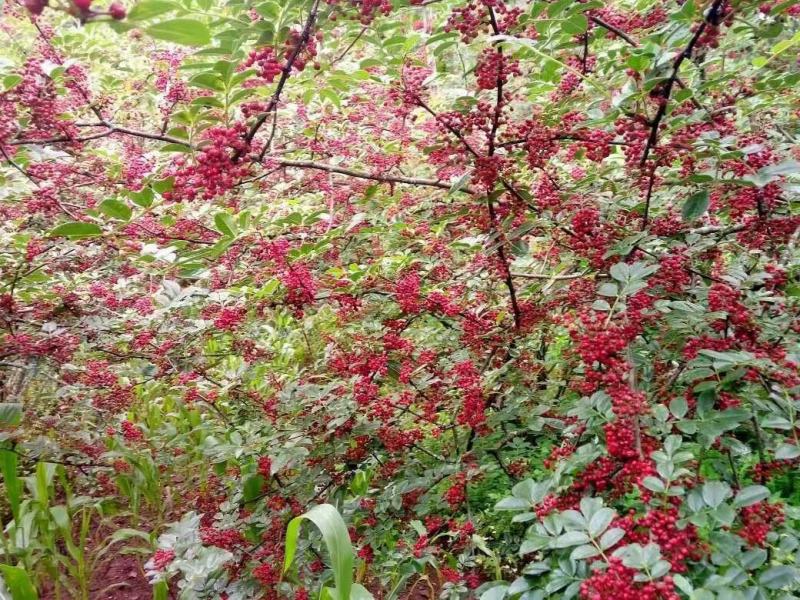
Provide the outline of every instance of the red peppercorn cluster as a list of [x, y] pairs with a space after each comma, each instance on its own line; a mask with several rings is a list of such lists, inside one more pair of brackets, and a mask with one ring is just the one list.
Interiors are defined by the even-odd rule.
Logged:
[[231, 551], [244, 544], [245, 540], [241, 532], [235, 529], [219, 529], [212, 527], [201, 527], [200, 532], [200, 538], [203, 545], [216, 547]]
[[474, 180], [487, 190], [492, 190], [499, 177], [506, 163], [505, 159], [501, 156], [497, 155], [491, 156], [481, 156], [476, 159], [473, 175]]
[[400, 452], [407, 449], [414, 444], [422, 439], [422, 432], [418, 429], [410, 429], [402, 430], [398, 428], [387, 425], [382, 425], [377, 432], [377, 438], [381, 441], [388, 452]]
[[589, 578], [580, 583], [580, 597], [585, 600], [680, 600], [671, 577], [667, 576], [657, 581], [636, 582], [634, 578], [638, 571], [623, 565], [621, 559], [612, 556], [609, 561], [608, 569], [595, 571]]
[[727, 313], [727, 319], [733, 327], [743, 329], [749, 329], [756, 326], [752, 323], [750, 312], [747, 308], [741, 301], [741, 293], [724, 283], [715, 283], [710, 286], [708, 293], [708, 301], [710, 310], [714, 312], [723, 312]]
[[737, 534], [745, 540], [749, 546], [755, 547], [757, 546], [761, 547], [765, 546], [768, 533], [783, 523], [785, 519], [783, 506], [779, 504], [770, 504], [764, 500], [755, 504], [743, 508], [740, 514], [742, 525]]
[[317, 289], [317, 285], [314, 276], [307, 265], [299, 262], [290, 264], [281, 274], [280, 277], [281, 282], [287, 289], [286, 301], [298, 311], [305, 306], [313, 303], [315, 299]]
[[466, 474], [462, 471], [453, 476], [453, 479], [451, 485], [444, 494], [444, 499], [452, 509], [458, 508], [466, 499], [466, 490], [467, 478]]
[[445, 32], [456, 31], [460, 33], [462, 42], [468, 43], [475, 39], [481, 32], [490, 29], [492, 21], [496, 25], [498, 32], [505, 33], [517, 25], [518, 19], [522, 13], [522, 9], [508, 6], [503, 0], [473, 0], [464, 5], [453, 9], [444, 28]]
[[420, 302], [420, 287], [421, 281], [418, 273], [411, 273], [400, 278], [395, 287], [395, 294], [397, 301], [401, 308], [405, 313], [412, 314], [418, 313], [421, 307]]
[[653, 542], [658, 544], [663, 557], [670, 562], [672, 572], [683, 573], [687, 572], [687, 560], [700, 560], [701, 552], [696, 526], [689, 524], [679, 528], [680, 515], [676, 506], [662, 509], [652, 509], [642, 516], [637, 518], [634, 511], [614, 522], [613, 526], [625, 529], [626, 533], [625, 539], [627, 543], [637, 543], [644, 545]]
[[612, 457], [623, 460], [635, 458], [638, 454], [636, 447], [634, 433], [632, 424], [630, 420], [619, 419], [611, 423], [605, 424], [603, 428], [605, 433], [606, 445], [608, 452]]
[[587, 256], [595, 266], [601, 266], [605, 254], [611, 241], [611, 237], [606, 231], [606, 227], [601, 223], [600, 212], [596, 207], [588, 206], [578, 210], [572, 217], [571, 226], [574, 235], [570, 236], [569, 243], [573, 250]]
[[596, 162], [600, 162], [610, 155], [612, 148], [611, 144], [616, 136], [614, 133], [599, 129], [583, 129], [578, 135], [580, 142], [580, 146], [584, 149], [586, 157], [590, 160]]
[[551, 469], [562, 460], [569, 457], [575, 452], [576, 448], [573, 444], [566, 443], [564, 444], [553, 448], [547, 458], [543, 462], [545, 468]]
[[195, 162], [191, 164], [186, 158], [180, 157], [174, 161], [174, 178], [173, 189], [162, 194], [165, 199], [177, 202], [199, 198], [210, 200], [233, 189], [237, 182], [248, 173], [249, 168], [245, 162], [234, 162], [233, 155], [237, 153], [243, 153], [249, 148], [244, 138], [247, 128], [242, 122], [229, 128], [223, 127], [213, 127], [205, 132], [206, 141], [208, 142], [198, 154]]
[[126, 420], [121, 423], [121, 428], [123, 436], [127, 441], [140, 441], [144, 438], [144, 434], [142, 430], [136, 425], [128, 420]]
[[485, 405], [480, 374], [472, 361], [468, 360], [455, 365], [453, 369], [456, 386], [462, 393], [462, 409], [458, 416], [458, 422], [474, 428], [482, 428], [485, 424], [486, 417], [485, 412]]
[[[70, 119], [64, 119], [63, 114], [68, 113], [71, 107], [81, 102], [80, 96], [60, 95], [53, 79], [47, 76], [44, 69], [45, 61], [39, 58], [29, 58], [16, 73], [22, 78], [19, 83], [0, 95], [0, 144], [18, 131], [18, 119], [24, 118], [29, 120], [26, 128], [28, 137], [35, 139], [40, 137], [45, 138], [55, 135], [70, 138], [78, 136], [78, 130]], [[7, 151], [13, 154], [16, 149], [10, 145]]]
[[175, 552], [170, 549], [158, 549], [154, 554], [152, 558], [153, 569], [157, 571], [162, 571], [169, 566], [175, 557]]
[[214, 327], [220, 330], [229, 331], [235, 331], [244, 320], [247, 314], [247, 309], [244, 307], [223, 307], [214, 319]]
[[261, 456], [258, 461], [258, 466], [257, 470], [260, 475], [267, 479], [271, 478], [272, 472], [272, 465], [270, 457], [266, 456]]
[[257, 74], [268, 83], [272, 83], [277, 76], [283, 71], [283, 65], [282, 61], [278, 59], [272, 46], [251, 51], [247, 59], [243, 64], [246, 69], [254, 65], [257, 67]]
[[254, 578], [264, 587], [270, 588], [278, 584], [281, 579], [281, 573], [279, 568], [272, 562], [264, 562], [253, 569], [252, 573]]
[[496, 48], [486, 48], [480, 53], [475, 69], [475, 73], [477, 80], [478, 89], [487, 90], [495, 89], [500, 85], [506, 84], [511, 76], [522, 74], [519, 65], [519, 61], [511, 59]]
[[[92, 0], [72, 0], [70, 5], [66, 11], [70, 14], [79, 18], [82, 23], [86, 22], [106, 14], [115, 20], [120, 20], [124, 19], [126, 15], [126, 11], [123, 5], [118, 2], [112, 2], [107, 11], [97, 10], [91, 9]], [[38, 15], [42, 14], [45, 8], [49, 6], [49, 0], [23, 0], [22, 5], [33, 15]]]
[[483, 2], [472, 1], [463, 6], [454, 8], [444, 28], [446, 32], [457, 31], [461, 34], [461, 38], [463, 42], [468, 43], [475, 39], [479, 34], [482, 27], [488, 19], [488, 11]]
[[292, 64], [292, 69], [297, 72], [302, 72], [310, 61], [314, 60], [318, 52], [317, 41], [322, 39], [322, 33], [320, 32], [313, 36], [308, 36], [304, 41], [302, 29], [296, 27], [290, 32], [288, 37], [284, 44], [284, 58], [288, 61], [297, 53]]
[[753, 480], [764, 483], [773, 477], [790, 469], [795, 469], [800, 463], [800, 456], [799, 458], [760, 462], [753, 466]]

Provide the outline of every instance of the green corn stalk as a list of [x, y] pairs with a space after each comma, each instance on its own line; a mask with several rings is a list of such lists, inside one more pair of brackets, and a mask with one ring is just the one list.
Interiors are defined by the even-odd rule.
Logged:
[[29, 575], [26, 570], [20, 567], [0, 564], [0, 568], [6, 588], [11, 595], [11, 600], [38, 600], [38, 595]]
[[303, 520], [309, 520], [319, 529], [328, 550], [335, 583], [335, 589], [323, 588], [321, 598], [332, 600], [371, 600], [373, 597], [367, 589], [353, 581], [354, 552], [345, 522], [335, 507], [329, 504], [322, 504], [314, 507], [305, 513], [295, 518], [288, 524], [285, 545], [284, 573], [290, 569], [295, 556], [300, 529]]

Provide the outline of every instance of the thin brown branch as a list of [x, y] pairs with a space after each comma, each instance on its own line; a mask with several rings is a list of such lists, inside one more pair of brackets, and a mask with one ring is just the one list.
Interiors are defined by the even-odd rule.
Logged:
[[[284, 66], [276, 88], [268, 104], [263, 113], [261, 113], [245, 135], [245, 142], [249, 145], [265, 122], [271, 112], [277, 109], [281, 94], [291, 73], [294, 64], [307, 43], [317, 16], [320, 0], [314, 0], [309, 15], [297, 44]], [[235, 163], [241, 156], [243, 151], [237, 151], [232, 158]], [[262, 160], [268, 146], [265, 145], [258, 160]]]
[[656, 147], [658, 140], [658, 129], [666, 113], [673, 87], [676, 83], [682, 63], [690, 56], [709, 23], [715, 22], [723, 0], [715, 0], [705, 17], [694, 33], [688, 44], [679, 54], [674, 61], [671, 75], [667, 80], [660, 95], [658, 112], [652, 121], [650, 133], [639, 166], [644, 166], [651, 151]]
[[[270, 158], [269, 161], [277, 164], [283, 167], [290, 167], [317, 170], [344, 175], [356, 178], [371, 180], [386, 183], [395, 183], [437, 188], [447, 190], [452, 189], [452, 184], [438, 180], [381, 174], [373, 174], [319, 162], [306, 160], [274, 159]], [[464, 193], [472, 194], [476, 192], [468, 187], [463, 187], [458, 190]]]

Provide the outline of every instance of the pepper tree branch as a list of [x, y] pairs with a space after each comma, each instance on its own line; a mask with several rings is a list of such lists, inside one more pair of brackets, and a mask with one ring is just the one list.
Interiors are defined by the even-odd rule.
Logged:
[[675, 59], [672, 72], [665, 85], [661, 94], [661, 99], [657, 113], [652, 121], [650, 134], [639, 165], [644, 166], [650, 153], [658, 143], [658, 130], [661, 122], [665, 116], [672, 90], [677, 81], [681, 65], [692, 53], [699, 40], [709, 23], [715, 23], [723, 0], [715, 0], [705, 17], [698, 27], [688, 44]]
[[[249, 145], [252, 141], [269, 116], [271, 112], [277, 109], [281, 94], [290, 75], [294, 64], [309, 40], [310, 34], [317, 16], [320, 0], [314, 0], [309, 15], [297, 44], [284, 66], [277, 86], [266, 108], [259, 116], [245, 135], [245, 142]], [[242, 151], [237, 150], [231, 159], [235, 162], [241, 157]], [[266, 144], [260, 155], [259, 160], [262, 160], [268, 147]]]
[[[268, 160], [283, 167], [291, 167], [316, 170], [340, 174], [356, 178], [376, 181], [386, 183], [397, 183], [450, 190], [453, 186], [449, 183], [437, 180], [380, 174], [373, 174], [319, 162], [304, 160], [296, 160], [273, 158], [269, 158]], [[462, 187], [459, 191], [470, 194], [474, 193], [474, 189], [467, 187]]]
[[78, 126], [95, 127], [106, 127], [106, 130], [98, 133], [75, 137], [69, 136], [57, 136], [48, 138], [36, 139], [18, 139], [8, 142], [8, 145], [14, 146], [29, 145], [42, 145], [64, 143], [72, 143], [88, 141], [107, 137], [117, 133], [128, 135], [136, 137], [169, 143], [173, 143], [192, 148], [191, 144], [185, 140], [171, 136], [140, 131], [114, 125], [106, 121], [100, 123], [80, 125]]
[[[639, 43], [625, 32], [617, 27], [608, 23], [597, 17], [591, 15], [590, 21], [603, 28], [613, 33], [630, 45], [634, 47], [638, 47]], [[680, 78], [676, 78], [676, 83], [683, 89], [689, 89]], [[703, 108], [697, 100], [693, 96], [690, 101], [698, 108]]]
[[[396, 183], [450, 190], [452, 185], [446, 182], [433, 179], [419, 178], [382, 174], [374, 174], [315, 161], [277, 158], [268, 159], [280, 167], [290, 167], [325, 171], [356, 178], [386, 183]], [[25, 145], [44, 145], [75, 142], [80, 142], [104, 138], [116, 133], [158, 141], [183, 145], [192, 148], [191, 144], [184, 140], [169, 136], [146, 132], [110, 125], [108, 130], [101, 133], [78, 137], [63, 136], [39, 139], [23, 139], [11, 141], [8, 145], [16, 146]], [[459, 191], [470, 194], [476, 193], [471, 187], [461, 187]], [[101, 124], [91, 124], [86, 126], [104, 126]]]
[[[498, 257], [501, 262], [504, 273], [504, 282], [508, 290], [513, 314], [515, 330], [519, 330], [521, 326], [521, 312], [518, 304], [516, 291], [506, 255], [503, 239], [497, 249]], [[495, 141], [502, 114], [503, 100], [503, 67], [502, 60], [498, 63], [497, 84], [497, 92], [491, 130], [489, 137], [489, 145], [488, 154], [491, 158], [495, 153]], [[497, 229], [497, 221], [493, 201], [490, 195], [487, 195], [488, 210], [493, 229]], [[493, 7], [488, 6], [492, 29], [496, 36], [500, 33]], [[497, 50], [502, 59], [502, 47], [498, 44]], [[506, 190], [510, 187], [506, 183]]]
[[[640, 162], [640, 168], [644, 168], [650, 153], [657, 146], [659, 126], [665, 116], [673, 88], [677, 81], [681, 65], [686, 58], [690, 57], [694, 49], [708, 25], [716, 23], [723, 0], [715, 0], [703, 20], [698, 27], [687, 45], [676, 58], [673, 65], [672, 73], [665, 83], [659, 99], [659, 104], [657, 112], [651, 123], [651, 129]], [[653, 165], [650, 170], [648, 188], [642, 223], [642, 230], [646, 229], [648, 225], [656, 165]]]

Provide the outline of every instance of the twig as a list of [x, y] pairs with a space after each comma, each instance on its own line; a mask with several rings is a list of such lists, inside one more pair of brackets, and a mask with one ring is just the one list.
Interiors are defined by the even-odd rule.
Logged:
[[662, 91], [658, 110], [652, 122], [650, 134], [639, 165], [644, 166], [651, 150], [655, 148], [658, 141], [658, 128], [665, 115], [672, 91], [678, 77], [680, 68], [684, 60], [690, 56], [709, 23], [715, 22], [718, 12], [723, 0], [715, 0], [712, 6], [685, 48], [675, 59], [672, 72]]
[[[387, 183], [397, 183], [438, 188], [446, 190], [450, 190], [453, 186], [449, 183], [437, 180], [390, 175], [378, 174], [373, 174], [319, 162], [306, 160], [276, 159], [270, 157], [268, 160], [283, 167], [292, 167], [318, 170], [345, 175], [352, 177], [377, 181]], [[462, 187], [458, 191], [470, 194], [476, 193], [470, 187]]]
[[[261, 113], [245, 135], [244, 139], [248, 147], [259, 130], [263, 125], [271, 112], [277, 109], [281, 94], [290, 75], [294, 64], [307, 43], [313, 26], [316, 19], [320, 0], [314, 0], [309, 16], [305, 24], [304, 28], [295, 48], [285, 64], [275, 91], [263, 113]], [[241, 157], [243, 150], [237, 150], [232, 157], [234, 163]], [[268, 146], [266, 144], [259, 157], [259, 161], [262, 160]]]

